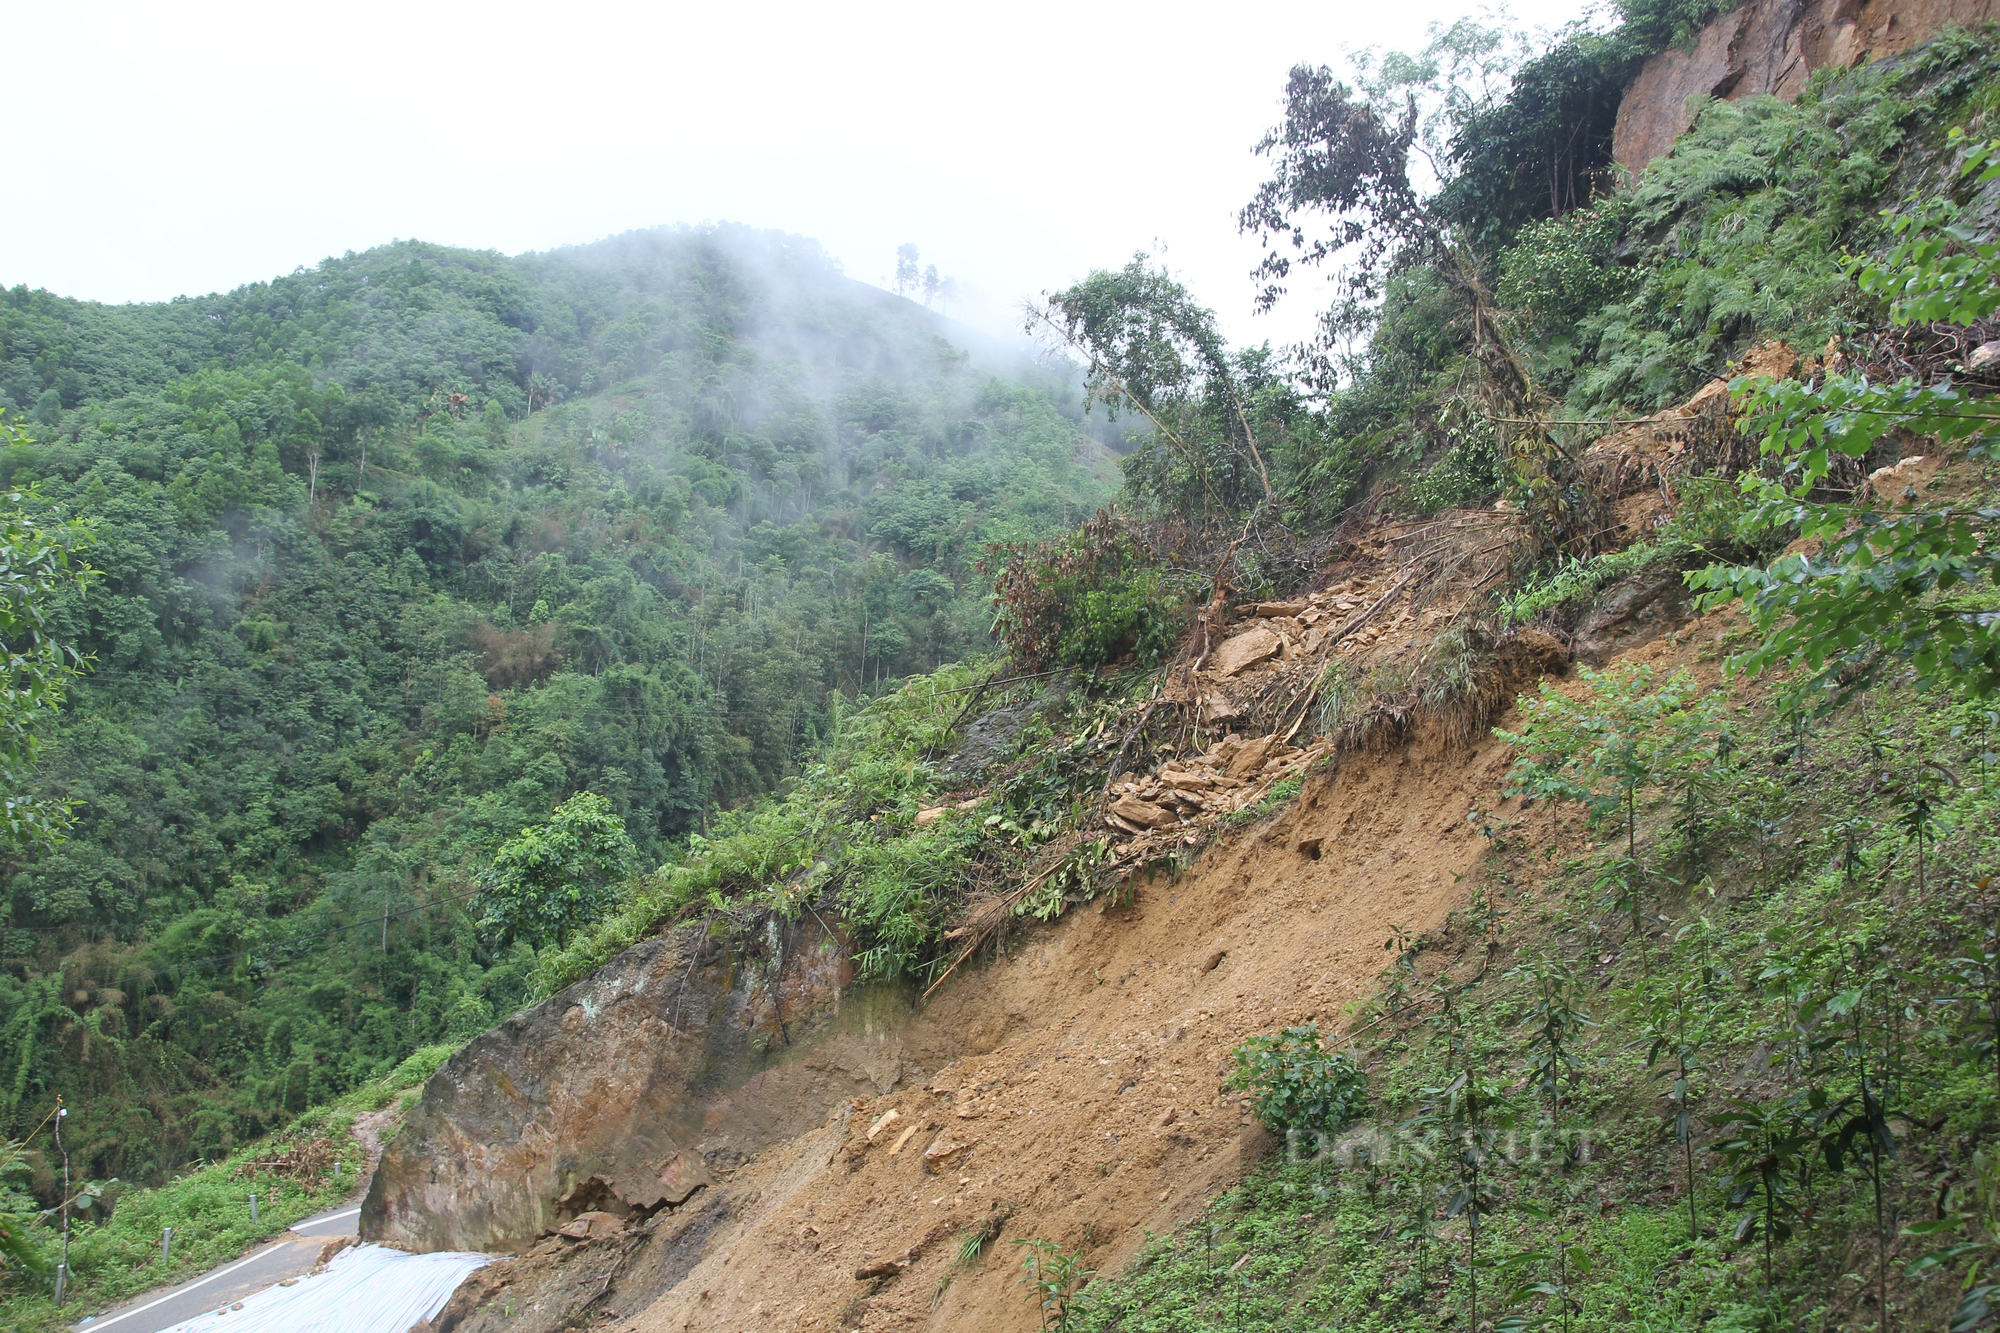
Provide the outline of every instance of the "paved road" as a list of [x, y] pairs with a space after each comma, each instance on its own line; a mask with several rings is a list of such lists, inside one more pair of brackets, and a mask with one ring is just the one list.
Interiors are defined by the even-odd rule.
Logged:
[[328, 1240], [343, 1235], [356, 1236], [360, 1202], [358, 1197], [298, 1223], [278, 1238], [243, 1258], [165, 1292], [138, 1297], [76, 1327], [89, 1333], [157, 1333], [185, 1320], [222, 1308], [282, 1279], [301, 1275], [311, 1268]]

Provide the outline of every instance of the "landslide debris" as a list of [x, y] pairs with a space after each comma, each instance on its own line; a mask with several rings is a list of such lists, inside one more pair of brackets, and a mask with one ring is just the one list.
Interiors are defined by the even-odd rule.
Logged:
[[[1499, 901], [1509, 890], [1483, 879], [1481, 821], [1501, 814], [1559, 846], [1576, 839], [1575, 821], [1497, 798], [1510, 754], [1484, 730], [1535, 677], [1564, 670], [1577, 620], [1545, 615], [1512, 629], [1494, 620], [1491, 595], [1535, 536], [1507, 505], [1422, 520], [1368, 519], [1347, 534], [1316, 587], [1219, 611], [1151, 687], [1107, 708], [1040, 681], [981, 713], [981, 748], [947, 772], [962, 782], [869, 819], [870, 836], [885, 836], [885, 814], [917, 837], [979, 824], [1006, 876], [972, 892], [943, 940], [956, 952], [918, 1009], [877, 1006], [860, 1029], [884, 1057], [873, 1085], [830, 1099], [831, 1082], [801, 1083], [841, 1028], [804, 1025], [759, 1054], [751, 1077], [728, 1088], [677, 1072], [680, 1113], [719, 1123], [763, 1096], [782, 1102], [791, 1128], [733, 1141], [675, 1138], [707, 1174], [706, 1186], [675, 1209], [595, 1208], [618, 1195], [615, 1174], [584, 1169], [558, 1137], [541, 1150], [565, 1159], [571, 1214], [548, 1221], [516, 1266], [493, 1270], [453, 1315], [467, 1328], [506, 1327], [500, 1309], [637, 1329], [1032, 1328], [1011, 1242], [1050, 1239], [1107, 1272], [1243, 1174], [1274, 1146], [1235, 1096], [1218, 1094], [1232, 1048], [1252, 1033], [1308, 1020], [1333, 1029], [1377, 987], [1384, 938], [1481, 945], [1452, 914], [1475, 891]], [[1633, 534], [1655, 530], [1683, 467], [1735, 444], [1706, 396], [1635, 426], [1585, 461], [1606, 509], [1625, 504]], [[1682, 602], [1615, 589], [1596, 606], [1627, 650], [1680, 624]], [[1084, 815], [1054, 837], [1023, 836], [1012, 792], [1056, 774]], [[741, 966], [744, 997], [769, 985], [748, 934], [715, 937], [721, 983]], [[848, 927], [830, 896], [804, 900], [827, 931], [817, 947], [843, 957]], [[602, 1081], [630, 1052], [593, 1046], [564, 1077]], [[552, 1049], [571, 1041], [594, 1014], [548, 1031]], [[662, 1148], [667, 1140], [633, 1119], [621, 1134]], [[961, 714], [1001, 691], [973, 683]], [[1063, 769], [1056, 758], [1088, 751], [1100, 760]]]

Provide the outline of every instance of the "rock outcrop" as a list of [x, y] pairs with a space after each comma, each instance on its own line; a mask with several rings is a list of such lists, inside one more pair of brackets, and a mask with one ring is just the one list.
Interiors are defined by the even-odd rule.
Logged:
[[1950, 23], [1969, 26], [2000, 18], [2000, 0], [1753, 0], [1705, 26], [1692, 50], [1670, 49], [1650, 58], [1624, 94], [1615, 124], [1613, 150], [1616, 162], [1635, 173], [1668, 150], [1693, 121], [1689, 99], [1712, 97], [1732, 100], [1765, 92], [1790, 101], [1803, 91], [1812, 72], [1825, 66], [1848, 67], [1897, 54], [1923, 41]]
[[763, 1146], [819, 1125], [850, 1098], [887, 1093], [913, 1066], [908, 997], [889, 987], [852, 987], [848, 943], [810, 914], [800, 923], [752, 931], [752, 942], [716, 940], [692, 926], [634, 945], [587, 979], [505, 1021], [461, 1050], [432, 1076], [374, 1176], [360, 1219], [363, 1237], [412, 1250], [518, 1251], [587, 1213], [634, 1218], [687, 1204]]
[[1577, 659], [1601, 668], [1618, 655], [1652, 641], [1687, 621], [1691, 613], [1691, 600], [1679, 568], [1670, 564], [1638, 572], [1614, 583], [1598, 598], [1575, 633], [1572, 648]]

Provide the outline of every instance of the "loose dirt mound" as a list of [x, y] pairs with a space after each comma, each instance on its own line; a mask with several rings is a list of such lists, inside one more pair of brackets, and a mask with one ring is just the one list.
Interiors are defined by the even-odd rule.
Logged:
[[[819, 1130], [765, 1152], [731, 1180], [732, 1216], [715, 1229], [702, 1263], [627, 1326], [635, 1330], [901, 1328], [1027, 1330], [1038, 1322], [1018, 1275], [1017, 1238], [1049, 1238], [1105, 1271], [1125, 1261], [1149, 1232], [1163, 1232], [1237, 1177], [1272, 1145], [1235, 1099], [1216, 1095], [1232, 1047], [1248, 1034], [1310, 1019], [1340, 1026], [1343, 1006], [1371, 993], [1392, 927], [1437, 932], [1473, 884], [1482, 841], [1466, 814], [1496, 789], [1508, 756], [1496, 741], [1466, 751], [1432, 736], [1391, 754], [1351, 755], [1312, 771], [1297, 802], [1277, 818], [1210, 849], [1184, 878], [1140, 879], [1128, 901], [1102, 912], [1080, 910], [940, 992], [925, 1018], [962, 1036], [968, 1055], [915, 1085], [860, 1103]], [[986, 1229], [995, 1239], [969, 1270], [954, 1266], [964, 1237]]]

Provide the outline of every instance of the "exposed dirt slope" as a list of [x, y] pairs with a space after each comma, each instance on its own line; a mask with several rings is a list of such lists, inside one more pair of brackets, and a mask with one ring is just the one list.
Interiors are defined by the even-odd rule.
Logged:
[[[1145, 1237], [1189, 1215], [1272, 1146], [1235, 1100], [1215, 1095], [1230, 1049], [1247, 1034], [1309, 1019], [1339, 1023], [1344, 1005], [1370, 993], [1391, 927], [1436, 931], [1469, 890], [1482, 841], [1465, 815], [1494, 790], [1508, 759], [1493, 741], [1468, 752], [1429, 737], [1390, 754], [1354, 754], [1314, 773], [1297, 803], [1273, 821], [1212, 847], [1178, 883], [1163, 874], [1108, 911], [1079, 910], [938, 993], [926, 1018], [961, 1037], [969, 1054], [921, 1081], [851, 1107], [819, 1130], [768, 1150], [729, 1181], [732, 1215], [710, 1234], [705, 1259], [651, 1307], [616, 1326], [637, 1329], [1030, 1329], [1037, 1325], [1010, 1240], [1038, 1236], [1084, 1251], [1093, 1268], [1116, 1268]], [[997, 1241], [970, 1272], [952, 1268], [962, 1234], [1001, 1217]], [[1318, 839], [1317, 860], [1299, 848]]]

